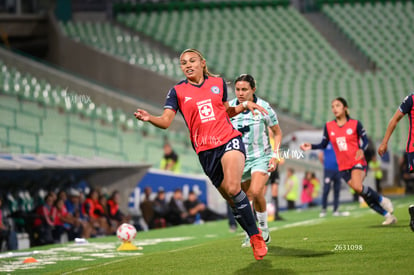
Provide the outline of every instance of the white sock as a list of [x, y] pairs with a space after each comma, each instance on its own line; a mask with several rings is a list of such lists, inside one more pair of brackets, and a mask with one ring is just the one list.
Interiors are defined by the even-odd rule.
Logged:
[[258, 212], [256, 211], [257, 218], [259, 226], [259, 228], [263, 229], [264, 228], [268, 228], [268, 224], [267, 219], [268, 218], [267, 211], [263, 212]]

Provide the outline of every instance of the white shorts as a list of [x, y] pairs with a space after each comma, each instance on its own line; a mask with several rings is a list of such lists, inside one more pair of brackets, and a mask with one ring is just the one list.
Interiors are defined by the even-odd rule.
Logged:
[[245, 166], [242, 178], [242, 182], [251, 179], [251, 175], [255, 172], [261, 172], [269, 174], [268, 169], [269, 162], [271, 158], [271, 155], [267, 155], [269, 156], [265, 156], [258, 158], [247, 160], [246, 159]]

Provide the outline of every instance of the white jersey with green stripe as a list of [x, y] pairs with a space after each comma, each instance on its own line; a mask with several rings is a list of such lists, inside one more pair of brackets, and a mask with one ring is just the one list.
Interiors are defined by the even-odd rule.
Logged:
[[[248, 110], [247, 110], [230, 119], [234, 127], [234, 128], [241, 132], [243, 136], [242, 138], [246, 149], [246, 160], [266, 156], [273, 153], [269, 140], [268, 128], [279, 123], [276, 112], [273, 109], [268, 102], [258, 97], [254, 96], [254, 102], [267, 110], [268, 114], [264, 115], [256, 110], [254, 115]], [[229, 106], [237, 106], [239, 103], [237, 97], [229, 102]]]

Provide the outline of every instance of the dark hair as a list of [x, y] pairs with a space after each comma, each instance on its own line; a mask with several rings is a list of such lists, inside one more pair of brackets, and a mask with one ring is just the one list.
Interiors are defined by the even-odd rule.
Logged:
[[[336, 100], [341, 102], [344, 107], [348, 108], [348, 105], [347, 101], [342, 97], [338, 97], [333, 100], [334, 101]], [[351, 117], [349, 115], [349, 110], [347, 109], [345, 112], [347, 118]]]
[[249, 83], [252, 89], [254, 89], [256, 86], [256, 82], [252, 75], [246, 74], [242, 74], [234, 81], [234, 85], [235, 84], [240, 81], [245, 81]]

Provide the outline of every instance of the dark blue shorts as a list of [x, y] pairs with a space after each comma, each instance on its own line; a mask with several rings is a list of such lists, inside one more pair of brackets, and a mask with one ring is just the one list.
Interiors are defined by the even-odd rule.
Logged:
[[414, 152], [410, 152], [412, 153], [406, 153], [407, 155], [407, 160], [408, 170], [410, 173], [414, 173]]
[[237, 150], [241, 152], [246, 155], [245, 151], [245, 147], [240, 136], [237, 136], [222, 146], [205, 151], [203, 151], [198, 154], [200, 163], [205, 173], [210, 179], [216, 188], [220, 187], [221, 183], [224, 178], [223, 167], [222, 169], [221, 159], [225, 152], [233, 150]]
[[358, 164], [356, 165], [350, 169], [341, 171], [340, 170], [341, 176], [347, 183], [349, 182], [351, 178], [351, 174], [352, 170], [359, 169], [359, 170], [363, 170], [365, 173], [367, 170], [367, 166], [364, 166], [360, 164]]

